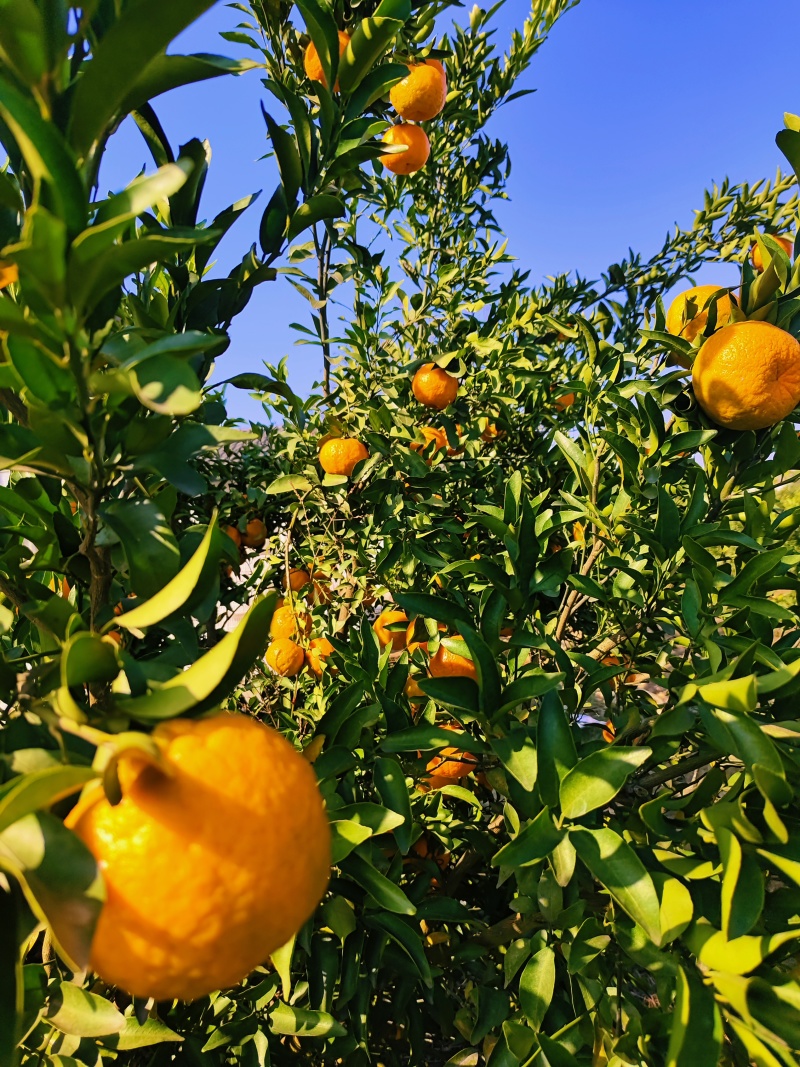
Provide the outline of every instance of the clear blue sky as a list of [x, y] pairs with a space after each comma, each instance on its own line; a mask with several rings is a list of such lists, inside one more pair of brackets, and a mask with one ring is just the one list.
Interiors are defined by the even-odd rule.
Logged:
[[[647, 255], [657, 250], [674, 222], [689, 226], [706, 186], [727, 176], [738, 182], [773, 176], [782, 159], [773, 141], [785, 111], [800, 112], [800, 88], [791, 49], [800, 34], [800, 4], [792, 0], [660, 0], [585, 0], [558, 24], [521, 83], [537, 92], [507, 106], [493, 119], [488, 132], [510, 143], [513, 167], [508, 190], [511, 201], [498, 207], [498, 218], [511, 237], [509, 249], [534, 282], [569, 269], [593, 277], [632, 248]], [[256, 71], [238, 78], [221, 79], [179, 91], [157, 101], [157, 111], [175, 147], [193, 136], [209, 138], [214, 155], [206, 190], [206, 212], [209, 217], [243, 195], [263, 188], [262, 198], [230, 233], [221, 249], [220, 267], [227, 270], [256, 238], [259, 216], [277, 182], [273, 164], [259, 159], [268, 149], [258, 103], [266, 97]], [[290, 321], [306, 321], [308, 305], [284, 279], [258, 288], [246, 312], [234, 324], [231, 347], [215, 368], [218, 381], [289, 355], [292, 388], [306, 395], [322, 370], [316, 349], [296, 345]], [[101, 180], [109, 189], [125, 185], [151, 159], [130, 120], [115, 137]], [[180, 39], [181, 50], [237, 54], [237, 48], [218, 38], [218, 32], [232, 27], [237, 13], [219, 3]], [[508, 0], [497, 18], [499, 46], [504, 48], [512, 28], [521, 24], [529, 8], [524, 0]], [[261, 406], [245, 394], [230, 390], [230, 412], [245, 418], [263, 418]]]

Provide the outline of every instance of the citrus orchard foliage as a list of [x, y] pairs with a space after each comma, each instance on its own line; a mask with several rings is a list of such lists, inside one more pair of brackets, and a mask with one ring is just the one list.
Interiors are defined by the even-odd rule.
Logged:
[[[800, 270], [781, 236], [797, 229], [794, 181], [713, 189], [690, 231], [677, 231], [649, 262], [631, 254], [597, 283], [561, 276], [533, 289], [513, 263], [491, 211], [508, 175], [509, 151], [484, 130], [570, 2], [539, 0], [499, 63], [486, 12], [431, 45], [439, 6], [297, 4], [236, 6], [245, 20], [225, 37], [248, 48], [281, 115], [264, 114], [281, 181], [257, 224], [259, 243], [225, 279], [208, 270], [216, 243], [254, 198], [203, 224], [200, 197], [210, 149], [196, 140], [175, 154], [150, 100], [173, 85], [249, 66], [215, 58], [164, 56], [163, 47], [208, 4], [141, 2], [61, 14], [32, 0], [9, 7], [0, 26], [0, 135], [10, 159], [2, 178], [2, 401], [8, 413], [0, 438], [12, 485], [0, 491], [4, 782], [0, 796], [0, 1063], [245, 1063], [647, 1065], [793, 1064], [800, 1042], [796, 965], [800, 880], [797, 840], [797, 508], [791, 501], [800, 445], [788, 400], [756, 429], [726, 429], [702, 383], [731, 330], [775, 337], [792, 381]], [[272, 423], [246, 434], [227, 420], [222, 395], [205, 387], [214, 358], [223, 362], [229, 324], [259, 282], [292, 282], [312, 303], [307, 338], [324, 356], [323, 394], [302, 400], [287, 387], [284, 366], [231, 379], [264, 398]], [[332, 881], [315, 915], [298, 929], [324, 887], [318, 796], [300, 755], [239, 740], [214, 747], [220, 705], [276, 726], [311, 762], [331, 820]], [[93, 190], [110, 131], [132, 112], [160, 169], [101, 200]], [[430, 140], [430, 159], [409, 177], [387, 172], [382, 134], [397, 115]], [[742, 289], [696, 292], [665, 311], [664, 296], [704, 261], [741, 262]], [[428, 119], [408, 111], [407, 81], [442, 60], [449, 94]], [[118, 849], [140, 907], [115, 922], [113, 851]], [[137, 944], [141, 983], [118, 971], [115, 939], [128, 932]], [[737, 410], [763, 407], [757, 375], [738, 375]], [[778, 142], [796, 170], [800, 164], [800, 120], [790, 116]], [[230, 874], [207, 857], [224, 843], [242, 854]], [[86, 823], [92, 811], [111, 831], [104, 844]], [[230, 810], [248, 794], [261, 797], [256, 814]], [[185, 739], [185, 770], [186, 781], [168, 739]], [[106, 911], [97, 859], [109, 860]], [[333, 296], [353, 306], [335, 324]], [[148, 827], [159, 848], [136, 845]], [[236, 977], [273, 948], [249, 978]], [[199, 997], [215, 981], [233, 987]]]

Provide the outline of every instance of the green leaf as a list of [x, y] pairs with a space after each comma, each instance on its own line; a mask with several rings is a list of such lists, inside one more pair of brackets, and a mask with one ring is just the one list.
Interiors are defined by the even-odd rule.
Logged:
[[493, 856], [491, 862], [492, 866], [517, 868], [538, 863], [547, 858], [556, 849], [566, 832], [555, 827], [550, 810], [545, 808], [509, 842]]
[[162, 54], [155, 57], [140, 73], [135, 83], [130, 87], [120, 105], [120, 111], [126, 114], [138, 109], [162, 94], [183, 86], [227, 75], [238, 75], [259, 66], [252, 60], [234, 60], [222, 56], [209, 54], [171, 55]]
[[456, 631], [461, 625], [472, 625], [472, 616], [467, 610], [459, 605], [442, 598], [425, 594], [409, 593], [399, 593], [394, 597], [398, 604], [407, 614], [409, 619], [419, 616], [432, 619], [447, 624]]
[[596, 880], [600, 882], [628, 915], [641, 927], [656, 946], [661, 945], [660, 908], [658, 897], [651, 877], [634, 850], [615, 832], [608, 827], [595, 830], [581, 829], [570, 831], [570, 839], [575, 847], [579, 857]]
[[116, 624], [127, 630], [140, 630], [157, 624], [179, 611], [193, 596], [211, 554], [212, 545], [221, 545], [221, 534], [216, 525], [216, 516], [208, 526], [205, 534], [197, 550], [185, 566], [153, 596], [142, 604], [119, 616], [116, 620]]
[[[398, 846], [403, 853], [407, 852], [411, 844], [412, 814], [408, 789], [402, 767], [397, 760], [386, 757], [376, 757], [373, 766], [373, 779], [375, 787], [381, 799], [396, 820], [392, 827]], [[382, 813], [386, 809], [378, 808]]]
[[91, 1038], [121, 1033], [125, 1027], [125, 1018], [112, 1003], [69, 982], [60, 982], [55, 985], [49, 995], [44, 1018], [55, 1028], [66, 1034], [82, 1038]]
[[541, 1028], [546, 1013], [551, 1003], [555, 989], [556, 969], [555, 954], [551, 948], [546, 946], [541, 949], [528, 961], [520, 978], [519, 989], [520, 1006], [530, 1026], [537, 1031]]
[[293, 240], [304, 230], [320, 221], [343, 217], [346, 213], [344, 205], [339, 197], [328, 194], [319, 194], [312, 197], [304, 203], [293, 213], [289, 227], [288, 235], [289, 241]]
[[445, 706], [468, 711], [473, 714], [477, 714], [480, 706], [478, 686], [471, 678], [455, 677], [435, 678], [431, 677], [419, 678], [418, 683], [423, 692], [432, 699]]
[[723, 1038], [723, 1028], [720, 1013], [711, 988], [707, 986], [695, 975], [689, 975], [679, 966], [677, 975], [675, 1007], [671, 1017], [670, 1038], [666, 1054], [666, 1067], [696, 1067], [700, 1049], [704, 1061], [710, 1064], [718, 1062]]
[[172, 1030], [163, 1022], [156, 1018], [147, 1018], [142, 1025], [133, 1015], [125, 1017], [125, 1026], [119, 1033], [107, 1036], [102, 1042], [103, 1046], [120, 1051], [127, 1051], [151, 1046], [165, 1042], [182, 1042], [184, 1038]]
[[784, 945], [800, 937], [800, 930], [793, 930], [766, 936], [746, 935], [729, 940], [720, 932], [703, 919], [695, 923], [683, 936], [685, 943], [705, 967], [733, 975], [746, 975], [760, 966], [767, 957]]
[[652, 872], [651, 876], [660, 900], [660, 923], [662, 934], [662, 944], [666, 945], [680, 935], [692, 921], [694, 909], [691, 894], [681, 881], [662, 872]]
[[750, 853], [744, 853], [738, 839], [725, 827], [717, 825], [715, 832], [723, 865], [723, 873], [721, 893], [722, 917], [722, 931], [729, 940], [747, 934], [760, 919], [765, 897], [764, 878], [758, 863]]
[[399, 887], [375, 869], [369, 861], [361, 856], [358, 852], [353, 852], [341, 865], [341, 871], [364, 889], [381, 908], [393, 913], [407, 915], [415, 915], [416, 907]]
[[84, 66], [73, 97], [68, 132], [70, 142], [81, 157], [87, 157], [100, 140], [124, 101], [152, 60], [165, 50], [173, 39], [213, 5], [214, 0], [173, 0], [166, 6], [158, 0], [141, 0], [123, 10], [94, 49], [92, 59]]
[[270, 1029], [273, 1033], [292, 1035], [309, 1038], [332, 1037], [344, 1037], [347, 1033], [345, 1027], [326, 1012], [294, 1007], [280, 1001], [269, 1015]]
[[278, 124], [264, 108], [262, 103], [262, 113], [266, 124], [277, 162], [280, 177], [287, 203], [291, 203], [295, 200], [303, 182], [303, 170], [299, 152], [295, 138]]
[[32, 87], [41, 81], [48, 67], [47, 42], [47, 33], [41, 11], [31, 0], [4, 0], [0, 5], [0, 56], [22, 82]]
[[[373, 835], [378, 835], [392, 832], [405, 821], [405, 815], [400, 812], [381, 805], [369, 802], [359, 802], [328, 810], [331, 819], [344, 819], [368, 827]], [[406, 800], [408, 805], [408, 793], [403, 781]], [[388, 764], [396, 761], [386, 760]], [[380, 773], [385, 774], [385, 770]]]
[[124, 713], [141, 722], [149, 722], [172, 718], [191, 710], [198, 713], [216, 707], [245, 675], [259, 656], [263, 655], [269, 636], [269, 625], [278, 595], [274, 592], [264, 597], [256, 599], [237, 627], [188, 668], [145, 696], [118, 700], [116, 706]]
[[607, 804], [614, 798], [630, 776], [651, 756], [652, 750], [648, 748], [625, 748], [618, 745], [597, 750], [581, 760], [567, 772], [560, 784], [560, 802], [563, 815], [569, 819], [576, 819]]
[[413, 962], [424, 985], [430, 989], [433, 985], [430, 967], [420, 938], [418, 924], [416, 929], [407, 922], [398, 916], [390, 913], [370, 913], [365, 918], [365, 925], [384, 931], [400, 946]]
[[85, 228], [87, 216], [87, 195], [68, 146], [64, 142], [55, 123], [45, 121], [33, 103], [0, 77], [0, 114], [13, 134], [32, 180], [43, 185], [42, 202], [48, 210], [62, 220], [71, 235], [75, 235]]
[[508, 711], [512, 710], [520, 704], [533, 700], [558, 687], [565, 677], [564, 673], [547, 673], [543, 671], [537, 671], [523, 675], [504, 688], [500, 700], [500, 706], [497, 713], [498, 716]]
[[305, 492], [313, 488], [311, 483], [305, 476], [294, 474], [288, 475], [280, 476], [272, 481], [264, 491], [268, 495], [275, 495], [288, 492]]
[[420, 750], [426, 751], [447, 747], [455, 747], [479, 756], [487, 752], [487, 745], [467, 732], [453, 731], [425, 723], [405, 730], [401, 730], [386, 737], [381, 744], [381, 750], [385, 753], [393, 753]]
[[357, 847], [362, 844], [372, 836], [372, 832], [370, 828], [359, 823], [340, 819], [333, 819], [330, 824], [331, 830], [331, 862], [335, 867]]
[[46, 812], [38, 812], [24, 816], [0, 832], [0, 868], [19, 882], [28, 904], [38, 919], [49, 926], [59, 955], [74, 972], [88, 965], [89, 949], [104, 895], [100, 878], [94, 859], [82, 841], [65, 828], [61, 820]]
[[537, 730], [538, 768], [538, 784], [541, 798], [549, 807], [554, 808], [558, 805], [560, 796], [560, 782], [577, 761], [577, 755], [570, 727], [559, 696], [556, 692], [551, 691], [545, 695], [539, 713]]
[[356, 27], [340, 62], [339, 75], [339, 82], [343, 92], [349, 93], [355, 90], [377, 61], [381, 58], [404, 24], [411, 17], [411, 7], [410, 0], [382, 0], [372, 17], [365, 18]]
[[776, 144], [787, 159], [797, 175], [800, 182], [800, 133], [793, 129], [787, 129], [779, 132], [776, 137]]
[[150, 499], [116, 500], [100, 509], [101, 518], [111, 527], [120, 539], [128, 564], [132, 588], [137, 596], [145, 598], [152, 597], [170, 581], [174, 578], [180, 568], [180, 553], [177, 541], [167, 520], [156, 504]]
[[525, 728], [512, 729], [505, 737], [494, 739], [490, 742], [492, 750], [498, 757], [505, 768], [520, 784], [527, 791], [532, 791], [536, 783], [538, 768], [538, 762], [535, 737], [532, 731]]
[[4, 830], [19, 819], [37, 810], [47, 808], [58, 801], [79, 791], [88, 782], [97, 777], [97, 772], [90, 767], [66, 765], [59, 765], [22, 775], [6, 784], [0, 803], [0, 831]]

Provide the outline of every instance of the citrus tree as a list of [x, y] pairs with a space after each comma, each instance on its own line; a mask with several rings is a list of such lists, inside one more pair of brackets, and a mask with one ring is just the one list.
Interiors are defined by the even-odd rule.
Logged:
[[[442, 6], [320, 4], [241, 5], [228, 41], [245, 46], [278, 111], [264, 114], [281, 181], [254, 227], [259, 243], [224, 280], [207, 270], [215, 244], [249, 204], [241, 200], [208, 225], [198, 221], [208, 148], [199, 140], [175, 153], [150, 101], [173, 85], [250, 66], [210, 57], [165, 56], [165, 45], [207, 5], [123, 4], [63, 12], [17, 0], [0, 23], [0, 135], [6, 148], [1, 312], [5, 462], [0, 590], [4, 597], [2, 745], [0, 1063], [169, 1063], [671, 1064], [793, 1064], [800, 1045], [794, 959], [800, 862], [795, 839], [797, 632], [794, 479], [800, 453], [792, 412], [800, 396], [797, 293], [794, 178], [711, 190], [690, 231], [677, 231], [649, 262], [631, 254], [596, 283], [566, 275], [534, 289], [513, 265], [491, 209], [508, 176], [509, 154], [484, 128], [571, 2], [538, 0], [504, 57], [496, 56], [490, 15], [477, 9], [451, 36], [432, 36]], [[255, 283], [292, 281], [312, 304], [307, 333], [324, 358], [320, 395], [295, 397], [281, 365], [230, 380], [266, 399], [272, 423], [247, 434], [233, 426], [207, 377]], [[107, 138], [129, 112], [143, 132], [159, 170], [104, 200], [94, 189]], [[741, 262], [742, 287], [689, 289], [665, 312], [663, 295], [707, 261]], [[794, 168], [800, 164], [800, 121], [790, 115], [778, 141]]]

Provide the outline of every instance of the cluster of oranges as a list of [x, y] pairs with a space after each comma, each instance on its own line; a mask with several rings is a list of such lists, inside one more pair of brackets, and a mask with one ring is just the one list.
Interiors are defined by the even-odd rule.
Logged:
[[[404, 175], [416, 172], [424, 166], [430, 156], [430, 144], [427, 134], [417, 123], [429, 121], [442, 112], [447, 96], [447, 80], [443, 65], [438, 59], [427, 59], [422, 62], [408, 65], [409, 74], [390, 90], [390, 99], [393, 107], [403, 121], [390, 127], [384, 134], [383, 140], [386, 145], [404, 147], [404, 151], [380, 156], [381, 163], [395, 174]], [[312, 41], [307, 47], [304, 58], [304, 69], [310, 80], [319, 82], [328, 87], [316, 45]], [[349, 33], [338, 31], [339, 59], [346, 52], [351, 40]], [[334, 93], [339, 91], [338, 79], [334, 86]]]
[[[313, 620], [309, 614], [296, 606], [294, 595], [313, 585], [313, 598], [319, 603], [326, 603], [330, 598], [330, 590], [321, 580], [323, 576], [317, 573], [313, 576], [305, 569], [290, 569], [283, 585], [289, 597], [280, 600], [270, 623], [270, 642], [267, 648], [265, 659], [267, 666], [280, 677], [294, 677], [306, 666], [317, 678], [321, 677], [326, 660], [334, 650], [329, 640], [323, 636], [309, 639], [313, 628]], [[303, 648], [303, 642], [307, 642], [307, 648]]]
[[[693, 390], [699, 404], [708, 417], [721, 426], [740, 431], [765, 429], [778, 423], [791, 413], [800, 401], [800, 343], [791, 334], [765, 321], [743, 319], [731, 294], [719, 286], [705, 285], [691, 288], [678, 295], [670, 306], [666, 320], [667, 332], [693, 342], [699, 338], [702, 342], [691, 366]], [[758, 273], [765, 269], [761, 250], [756, 243], [751, 250], [751, 263]], [[715, 325], [712, 333], [703, 342], [702, 337], [708, 331], [711, 306], [715, 306]], [[794, 244], [787, 238], [775, 238], [790, 256]]]

